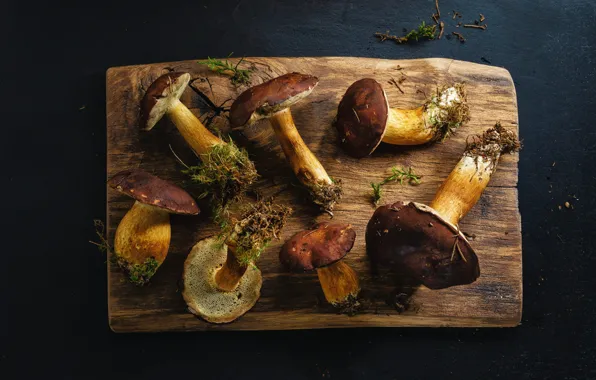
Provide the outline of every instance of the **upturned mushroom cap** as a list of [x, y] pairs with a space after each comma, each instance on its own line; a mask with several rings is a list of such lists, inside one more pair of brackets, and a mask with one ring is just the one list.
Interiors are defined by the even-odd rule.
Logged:
[[212, 323], [229, 323], [240, 317], [253, 307], [259, 298], [262, 284], [262, 278], [260, 270], [255, 267], [248, 267], [234, 291], [226, 292], [219, 290], [215, 282], [215, 274], [225, 263], [227, 256], [227, 247], [216, 236], [199, 241], [192, 249], [185, 262], [183, 276], [184, 289], [182, 294], [190, 312]]
[[380, 207], [376, 210], [368, 224], [366, 234], [367, 253], [374, 266], [382, 265], [391, 267], [401, 274], [410, 276], [431, 289], [440, 289], [452, 286], [472, 283], [478, 278], [480, 271], [477, 256], [464, 235], [452, 224], [444, 220], [431, 208], [425, 205], [412, 202], [408, 203], [398, 202], [393, 204]]
[[386, 130], [389, 108], [386, 95], [381, 85], [373, 79], [365, 78], [353, 83], [347, 90], [339, 104], [336, 118], [334, 123], [341, 145], [352, 157], [361, 158], [371, 154], [381, 142]]
[[199, 209], [193, 198], [185, 191], [172, 183], [161, 179], [140, 169], [128, 169], [120, 172], [114, 175], [108, 182], [109, 186], [124, 194], [128, 195], [141, 203], [149, 205], [166, 210], [171, 213], [180, 214], [188, 214], [195, 215], [199, 213]]
[[283, 75], [248, 89], [241, 94], [233, 103], [230, 110], [230, 123], [233, 128], [241, 127], [246, 124], [251, 124], [258, 120], [269, 117], [275, 113], [291, 106], [311, 93], [314, 88], [318, 83], [318, 78], [313, 76], [294, 72]]
[[280, 262], [286, 266], [292, 271], [306, 271], [327, 266], [332, 264], [344, 258], [352, 248], [355, 240], [356, 234], [351, 225], [347, 224], [337, 224], [321, 223], [308, 230], [298, 232], [283, 245], [280, 252]]
[[141, 102], [139, 125], [144, 130], [151, 130], [169, 109], [173, 101], [179, 99], [186, 88], [190, 80], [190, 74], [181, 72], [171, 72], [163, 75], [156, 79], [147, 90]]

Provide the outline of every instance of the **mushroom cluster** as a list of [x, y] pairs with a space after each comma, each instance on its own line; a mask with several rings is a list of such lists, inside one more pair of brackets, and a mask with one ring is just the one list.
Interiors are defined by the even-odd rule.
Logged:
[[215, 219], [219, 221], [222, 213], [228, 203], [241, 197], [244, 192], [258, 177], [254, 164], [249, 158], [246, 151], [237, 147], [231, 139], [227, 142], [210, 132], [196, 116], [179, 100], [190, 81], [190, 74], [180, 72], [173, 72], [162, 75], [153, 82], [147, 90], [141, 102], [140, 119], [140, 127], [147, 131], [151, 130], [163, 116], [167, 115], [192, 149], [201, 160], [201, 165], [188, 167], [186, 171], [194, 182], [201, 186], [202, 190], [210, 195], [210, 199]]
[[440, 289], [474, 282], [480, 274], [478, 259], [466, 236], [459, 230], [458, 223], [478, 201], [496, 168], [501, 154], [518, 151], [520, 144], [515, 133], [498, 124], [493, 128], [485, 131], [483, 135], [472, 138], [459, 162], [437, 192], [430, 206], [414, 202], [398, 202], [380, 207], [375, 212], [367, 225], [366, 236], [367, 253], [373, 266], [383, 266], [392, 268], [402, 275], [406, 275], [431, 289]]
[[288, 73], [246, 90], [235, 100], [230, 109], [230, 123], [233, 128], [240, 128], [245, 125], [250, 125], [261, 119], [268, 119], [282, 148], [285, 156], [296, 176], [309, 192], [314, 203], [318, 205], [326, 212], [332, 215], [333, 208], [342, 195], [341, 183], [331, 178], [315, 155], [310, 151], [299, 134], [290, 111], [290, 107], [310, 94], [319, 81], [317, 77], [298, 73]]
[[365, 78], [355, 82], [348, 88], [339, 105], [337, 115], [334, 124], [337, 130], [341, 145], [347, 153], [356, 158], [361, 158], [372, 154], [381, 142], [396, 145], [418, 145], [445, 138], [465, 122], [469, 120], [469, 113], [464, 86], [460, 84], [441, 88], [424, 104], [414, 109], [405, 109], [390, 108], [388, 102], [386, 94], [381, 85], [373, 79]]

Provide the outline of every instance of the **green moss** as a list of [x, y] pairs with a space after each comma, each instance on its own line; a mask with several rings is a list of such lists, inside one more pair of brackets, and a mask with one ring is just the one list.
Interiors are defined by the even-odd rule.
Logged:
[[199, 198], [209, 197], [215, 221], [220, 224], [224, 222], [227, 217], [227, 208], [230, 203], [239, 200], [244, 194], [247, 189], [258, 177], [257, 171], [246, 150], [238, 148], [230, 138], [226, 144], [215, 145], [209, 153], [200, 156], [201, 162], [195, 166], [189, 166], [182, 171], [190, 176], [192, 183], [197, 186], [200, 193]]
[[[230, 81], [235, 85], [250, 85], [250, 75], [251, 71], [249, 70], [239, 68], [239, 65], [243, 62], [244, 58], [241, 58], [235, 65], [226, 59], [227, 60], [221, 60], [208, 57], [208, 59], [204, 61], [199, 61], [198, 63], [203, 65], [207, 65], [209, 69], [223, 75], [227, 75], [230, 76]], [[230, 53], [227, 58], [231, 57], [233, 53]]]
[[156, 272], [160, 264], [155, 258], [151, 257], [147, 259], [141, 264], [132, 264], [127, 261], [122, 257], [115, 252], [111, 258], [127, 273], [130, 282], [136, 285], [140, 286], [144, 285], [149, 282], [149, 281]]
[[288, 207], [275, 204], [269, 201], [260, 201], [246, 206], [245, 210], [240, 219], [235, 221], [222, 230], [222, 235], [226, 237], [225, 241], [233, 251], [238, 261], [241, 265], [248, 265], [257, 261], [263, 251], [268, 245], [273, 238], [279, 239], [281, 231], [285, 225], [287, 218], [292, 213], [292, 209]]
[[417, 42], [421, 39], [433, 40], [435, 38], [436, 30], [436, 25], [427, 25], [423, 20], [418, 28], [410, 31], [405, 36], [399, 37], [395, 35], [389, 35], [389, 32], [385, 33], [378, 32], [374, 35], [382, 42], [387, 40], [391, 40], [397, 43], [401, 44], [410, 42], [415, 41]]

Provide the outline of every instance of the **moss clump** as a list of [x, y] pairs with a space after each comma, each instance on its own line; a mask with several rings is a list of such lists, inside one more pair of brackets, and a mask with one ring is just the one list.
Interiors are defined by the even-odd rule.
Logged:
[[517, 137], [516, 133], [501, 126], [500, 121], [492, 128], [487, 130], [481, 135], [471, 137], [471, 142], [468, 138], [466, 149], [464, 155], [472, 157], [480, 157], [489, 158], [493, 160], [495, 164], [501, 154], [508, 153], [512, 153], [517, 151], [521, 148], [521, 144]]
[[199, 198], [209, 197], [215, 221], [219, 224], [225, 219], [228, 205], [232, 202], [239, 200], [244, 194], [247, 189], [258, 177], [254, 164], [250, 159], [246, 150], [238, 148], [230, 138], [226, 143], [213, 146], [209, 153], [201, 155], [201, 164], [194, 166], [189, 166], [182, 171], [189, 175], [193, 183], [198, 186], [200, 193]]
[[256, 262], [262, 252], [273, 238], [279, 239], [281, 231], [285, 225], [288, 216], [292, 214], [292, 209], [288, 207], [274, 204], [270, 201], [259, 201], [249, 205], [240, 218], [232, 223], [222, 231], [222, 235], [227, 237], [225, 242], [233, 251], [236, 258], [241, 265], [247, 266], [251, 263]]
[[470, 120], [465, 87], [464, 83], [458, 83], [451, 86], [443, 86], [436, 89], [436, 93], [430, 97], [425, 106], [425, 113], [427, 116], [429, 126], [435, 130], [435, 140], [443, 141], [456, 131], [462, 124]]
[[113, 260], [125, 271], [129, 278], [130, 282], [138, 286], [142, 286], [149, 282], [149, 281], [156, 272], [160, 264], [155, 258], [151, 257], [146, 259], [143, 263], [139, 264], [134, 264], [129, 262], [119, 255], [114, 252]]
[[341, 182], [341, 180], [336, 180], [332, 179], [332, 184], [322, 184], [318, 183], [307, 187], [309, 191], [313, 202], [321, 207], [321, 209], [331, 215], [333, 215], [333, 211], [334, 205], [338, 202], [341, 197], [343, 193]]

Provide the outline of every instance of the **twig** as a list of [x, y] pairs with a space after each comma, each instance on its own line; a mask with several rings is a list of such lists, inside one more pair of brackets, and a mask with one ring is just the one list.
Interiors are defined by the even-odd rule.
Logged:
[[485, 20], [485, 16], [483, 14], [479, 14], [480, 17], [479, 22], [483, 22]]
[[457, 32], [452, 32], [452, 34], [456, 36], [456, 38], [457, 36], [459, 40], [462, 44], [463, 43], [466, 41], [463, 35]]
[[441, 39], [443, 35], [444, 31], [444, 22], [441, 21], [439, 25], [439, 29], [440, 31], [438, 37], [438, 39]]
[[440, 12], [438, 0], [435, 0], [435, 5], [437, 13], [438, 18], [442, 17], [441, 16], [441, 13]]
[[175, 157], [186, 169], [190, 170], [190, 167], [182, 161], [179, 157], [174, 151], [170, 143], [169, 146], [169, 147], [172, 153]]
[[461, 19], [462, 15], [460, 13], [454, 10], [453, 13], [453, 17], [452, 17], [455, 21], [456, 17], [460, 17]]
[[357, 113], [355, 109], [353, 107], [352, 109], [359, 123], [361, 122]]
[[485, 30], [487, 27], [486, 23], [485, 25], [466, 24], [465, 24], [462, 26], [465, 28], [469, 28], [480, 29]]
[[392, 83], [402, 94], [406, 94], [405, 93], [401, 87], [400, 88], [399, 84], [400, 83], [404, 81], [401, 81], [398, 83], [393, 77], [388, 81], [391, 85]]

